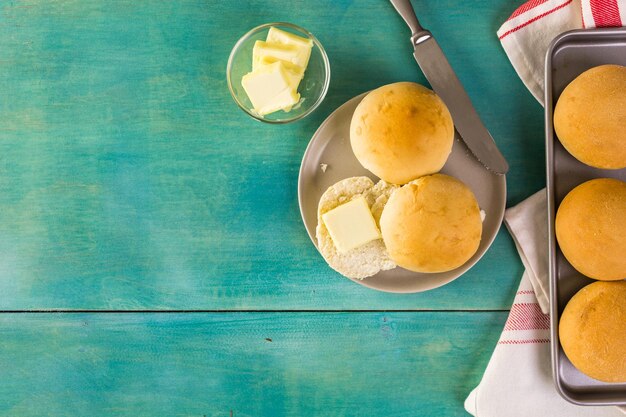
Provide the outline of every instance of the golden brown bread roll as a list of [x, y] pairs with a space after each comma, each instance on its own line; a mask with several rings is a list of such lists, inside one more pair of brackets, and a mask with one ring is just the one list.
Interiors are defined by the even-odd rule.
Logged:
[[583, 288], [569, 301], [564, 310], [559, 323], [559, 336], [563, 350], [574, 366], [586, 375], [604, 382], [626, 382], [626, 280], [615, 282], [595, 282]]
[[589, 277], [600, 280], [620, 280], [626, 278], [626, 183], [617, 179], [601, 178], [585, 182], [575, 188], [564, 198], [559, 207], [556, 215], [555, 226], [556, 237], [560, 248], [566, 258], [576, 270]]
[[482, 231], [482, 223], [478, 204], [472, 191], [458, 179], [442, 174], [436, 174], [422, 177], [394, 191], [384, 207], [380, 221], [381, 233], [391, 259], [400, 266], [413, 271], [429, 273], [449, 271], [461, 266], [472, 257], [479, 247]]
[[575, 158], [590, 166], [606, 169], [618, 169], [626, 167], [626, 67], [615, 65], [602, 65], [584, 72], [568, 85], [558, 99], [554, 113], [554, 126], [557, 136], [562, 144]]
[[454, 134], [454, 125], [450, 114], [445, 104], [434, 92], [418, 84], [409, 82], [400, 82], [381, 87], [369, 93], [361, 102], [355, 111], [351, 122], [350, 135], [351, 146], [356, 157], [363, 166], [381, 179], [394, 184], [404, 184], [421, 176], [438, 172], [444, 165], [452, 149]]

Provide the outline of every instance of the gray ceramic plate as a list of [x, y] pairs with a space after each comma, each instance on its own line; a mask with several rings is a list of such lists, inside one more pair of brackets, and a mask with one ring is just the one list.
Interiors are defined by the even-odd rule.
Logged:
[[[486, 170], [468, 151], [464, 144], [456, 136], [451, 155], [441, 172], [459, 178], [472, 189], [482, 210], [487, 214], [484, 221], [482, 239], [477, 253], [462, 266], [449, 272], [429, 274], [417, 273], [400, 268], [382, 272], [362, 280], [352, 280], [362, 285], [381, 291], [400, 293], [409, 293], [425, 291], [444, 285], [459, 277], [479, 260], [493, 242], [502, 222], [506, 200], [506, 184], [505, 177], [495, 175]], [[352, 152], [349, 137], [349, 129], [353, 111], [367, 93], [364, 93], [348, 101], [332, 113], [322, 124], [313, 136], [304, 154], [299, 174], [298, 191], [300, 210], [306, 228], [311, 239], [317, 248], [315, 233], [317, 223], [317, 208], [320, 197], [328, 187], [345, 178], [356, 176], [368, 176], [377, 182], [378, 178], [361, 166]], [[322, 169], [323, 163], [327, 169]]]

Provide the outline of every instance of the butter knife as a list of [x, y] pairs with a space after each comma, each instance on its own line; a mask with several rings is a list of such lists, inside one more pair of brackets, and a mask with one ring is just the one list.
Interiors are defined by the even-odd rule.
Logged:
[[420, 25], [413, 8], [409, 0], [389, 0], [412, 31], [411, 42], [414, 48], [414, 57], [426, 78], [434, 90], [442, 99], [450, 111], [457, 131], [470, 151], [480, 163], [495, 174], [505, 175], [509, 168], [507, 162], [498, 149], [491, 135], [481, 121], [466, 92], [450, 65], [443, 52], [431, 33]]

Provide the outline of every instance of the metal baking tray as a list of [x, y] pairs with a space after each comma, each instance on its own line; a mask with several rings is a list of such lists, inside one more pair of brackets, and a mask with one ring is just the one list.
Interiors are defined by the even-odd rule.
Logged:
[[559, 249], [555, 238], [554, 227], [555, 212], [565, 195], [576, 186], [585, 181], [600, 177], [610, 177], [626, 180], [626, 169], [618, 170], [603, 170], [590, 167], [578, 161], [565, 150], [557, 138], [553, 128], [553, 107], [564, 88], [581, 73], [590, 68], [605, 64], [617, 64], [626, 66], [626, 28], [610, 29], [577, 30], [564, 33], [554, 39], [547, 53], [545, 73], [545, 110], [548, 206], [549, 230], [549, 255], [551, 318], [551, 341], [553, 374], [557, 390], [566, 400], [578, 405], [626, 405], [626, 383], [604, 383], [586, 376], [576, 369], [564, 354], [558, 339], [558, 323], [562, 312], [569, 299], [581, 288], [594, 281], [579, 273], [568, 263]]

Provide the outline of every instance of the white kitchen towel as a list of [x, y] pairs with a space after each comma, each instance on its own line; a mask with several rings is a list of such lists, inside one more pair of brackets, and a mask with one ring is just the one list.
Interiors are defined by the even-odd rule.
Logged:
[[[470, 394], [465, 403], [466, 411], [477, 417], [624, 417], [625, 409], [621, 412], [619, 407], [586, 407], [573, 405], [562, 398], [557, 392], [552, 378], [550, 348], [550, 329], [549, 316], [543, 313], [538, 301], [537, 295], [542, 294], [543, 299], [547, 301], [547, 280], [544, 287], [531, 283], [531, 276], [538, 273], [547, 278], [547, 261], [545, 261], [547, 250], [543, 254], [539, 251], [546, 247], [547, 228], [545, 191], [541, 191], [518, 205], [507, 210], [505, 220], [514, 239], [527, 269], [523, 276], [504, 328], [480, 384]], [[544, 282], [540, 278], [537, 283]]]
[[513, 239], [525, 269], [525, 276], [530, 282], [541, 311], [546, 315], [549, 311], [549, 292], [548, 249], [548, 235], [547, 226], [548, 222], [547, 209], [547, 190], [543, 189], [512, 208], [507, 209], [505, 213], [505, 223]]
[[537, 100], [543, 104], [544, 63], [546, 52], [551, 41], [559, 34], [569, 30], [575, 29], [601, 27], [618, 27], [626, 25], [626, 0], [530, 0], [517, 9], [500, 28], [497, 33], [503, 47], [513, 66], [523, 82]]

